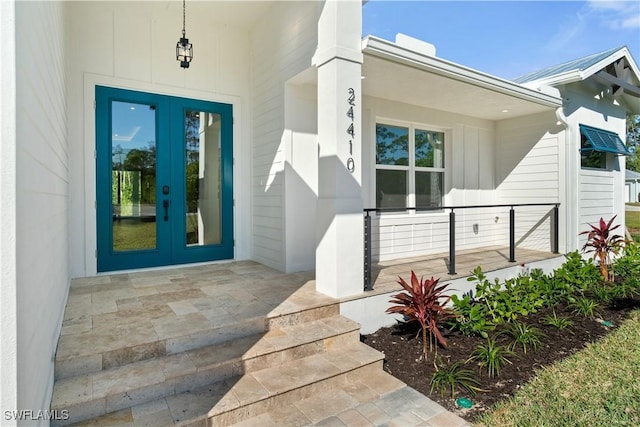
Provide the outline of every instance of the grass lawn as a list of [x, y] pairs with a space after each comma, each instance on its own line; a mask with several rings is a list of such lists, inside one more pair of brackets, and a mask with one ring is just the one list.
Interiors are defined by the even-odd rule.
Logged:
[[626, 225], [629, 231], [633, 238], [635, 242], [640, 242], [640, 212], [626, 211], [625, 215], [626, 221]]
[[534, 380], [526, 385], [507, 402], [498, 406], [481, 418], [477, 425], [498, 426], [625, 426], [640, 425], [640, 340], [640, 310], [636, 310], [618, 329], [600, 341], [588, 345], [585, 349], [563, 361], [541, 371]]

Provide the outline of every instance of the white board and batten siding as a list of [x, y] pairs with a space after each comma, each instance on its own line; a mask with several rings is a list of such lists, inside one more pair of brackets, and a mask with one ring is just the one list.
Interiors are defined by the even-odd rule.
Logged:
[[[363, 198], [365, 207], [375, 207], [375, 165], [376, 123], [413, 124], [422, 129], [445, 132], [445, 153], [444, 206], [492, 205], [496, 203], [494, 176], [495, 161], [494, 122], [432, 109], [365, 96], [363, 100], [363, 170], [368, 171], [363, 177]], [[372, 258], [375, 262], [445, 252], [449, 251], [449, 213], [442, 211], [435, 212], [374, 214], [372, 218]], [[456, 209], [456, 249], [460, 250], [495, 245], [500, 241], [500, 224], [496, 219], [496, 209]]]
[[[553, 112], [497, 122], [498, 141], [496, 178], [499, 204], [560, 203], [561, 176], [565, 173], [561, 163], [561, 152], [563, 133], [557, 123]], [[545, 251], [551, 251], [553, 226], [553, 205], [536, 207], [515, 207], [515, 233], [516, 247]], [[504, 233], [508, 236], [509, 218], [507, 214]]]
[[[590, 230], [589, 224], [597, 225], [601, 217], [608, 222], [615, 214], [615, 196], [616, 190], [614, 173], [607, 171], [594, 170], [584, 168], [580, 172], [579, 201], [579, 227], [580, 231]], [[580, 236], [580, 245], [583, 245], [586, 240], [586, 236]]]
[[317, 29], [320, 10], [316, 2], [275, 2], [268, 12], [251, 31], [251, 86], [253, 101], [252, 154], [253, 259], [271, 267], [281, 270], [286, 270], [285, 225], [285, 163], [290, 160], [291, 153], [287, 151], [287, 143], [284, 126], [285, 96], [285, 85], [288, 80], [311, 66], [311, 60], [317, 45]]
[[[70, 232], [69, 209], [71, 196], [69, 186], [69, 150], [67, 122], [68, 117], [65, 58], [66, 49], [65, 26], [65, 2], [15, 2], [16, 70], [17, 77], [15, 106], [16, 130], [15, 169], [16, 173], [15, 283], [2, 283], [3, 287], [15, 286], [15, 301], [17, 349], [14, 353], [7, 348], [0, 352], [0, 365], [7, 369], [12, 365], [17, 366], [17, 390], [8, 390], [16, 395], [17, 407], [2, 407], [3, 410], [34, 409], [48, 409], [53, 387], [53, 362], [70, 281], [68, 236]], [[18, 355], [19, 359], [13, 363], [4, 359]]]

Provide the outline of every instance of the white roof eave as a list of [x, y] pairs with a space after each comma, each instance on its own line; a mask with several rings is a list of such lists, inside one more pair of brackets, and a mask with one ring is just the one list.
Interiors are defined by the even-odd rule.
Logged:
[[480, 87], [553, 108], [559, 108], [562, 104], [562, 98], [556, 96], [478, 71], [437, 57], [429, 56], [404, 48], [386, 40], [371, 36], [367, 36], [362, 43], [362, 53], [367, 54], [419, 69], [431, 72], [453, 79]]
[[523, 86], [528, 87], [533, 89], [542, 86], [550, 86], [555, 87], [571, 83], [582, 81], [585, 79], [584, 74], [577, 70], [572, 70], [564, 73], [558, 74], [545, 78], [530, 81], [522, 84]]

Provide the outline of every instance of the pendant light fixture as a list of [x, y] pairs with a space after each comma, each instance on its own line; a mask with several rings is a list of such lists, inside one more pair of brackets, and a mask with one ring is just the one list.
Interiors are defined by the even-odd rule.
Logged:
[[193, 58], [193, 49], [192, 45], [186, 37], [185, 29], [186, 25], [186, 9], [185, 0], [183, 0], [183, 21], [182, 36], [179, 40], [176, 46], [176, 58], [180, 63], [181, 68], [189, 68], [190, 63]]

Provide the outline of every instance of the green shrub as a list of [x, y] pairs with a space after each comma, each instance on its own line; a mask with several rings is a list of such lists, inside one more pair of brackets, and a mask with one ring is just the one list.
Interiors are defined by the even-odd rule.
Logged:
[[576, 251], [566, 254], [566, 260], [561, 267], [555, 270], [553, 275], [554, 279], [563, 282], [568, 288], [570, 295], [578, 291], [585, 291], [599, 284], [601, 280], [601, 276], [598, 268], [591, 259], [586, 260]]
[[623, 255], [616, 260], [613, 267], [616, 275], [624, 279], [635, 278], [640, 277], [640, 245], [632, 242], [627, 242], [624, 248]]
[[486, 305], [487, 320], [494, 324], [504, 323], [516, 320], [520, 316], [525, 316], [538, 310], [544, 303], [542, 292], [538, 287], [535, 280], [531, 280], [530, 276], [526, 275], [506, 280], [502, 285], [497, 278], [491, 283], [479, 266], [473, 270], [473, 274], [466, 280], [476, 282], [476, 301], [480, 304]]
[[454, 307], [455, 317], [450, 323], [451, 328], [459, 331], [468, 336], [473, 335], [478, 335], [488, 339], [488, 332], [494, 330], [496, 325], [489, 320], [487, 307], [474, 301], [471, 294], [465, 294], [461, 299], [456, 295], [452, 295], [451, 301]]

